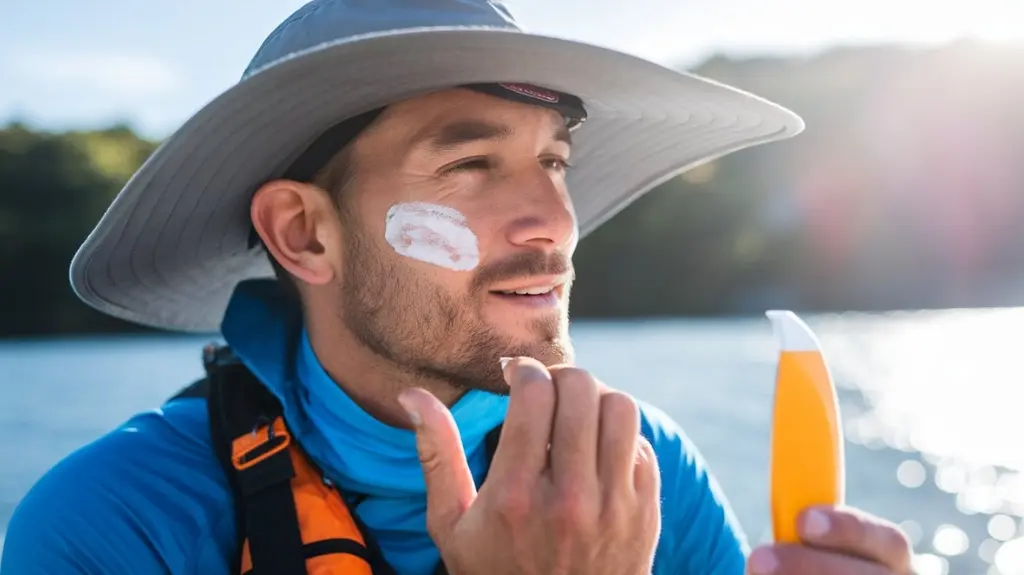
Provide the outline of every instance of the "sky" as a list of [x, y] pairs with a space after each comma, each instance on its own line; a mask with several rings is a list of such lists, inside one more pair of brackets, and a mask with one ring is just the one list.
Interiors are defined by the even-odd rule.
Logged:
[[[265, 36], [306, 0], [0, 0], [0, 124], [15, 118], [48, 129], [89, 128], [125, 121], [149, 137], [164, 137], [223, 90], [236, 82]], [[926, 45], [967, 37], [1024, 44], [1024, 0], [508, 0], [504, 1], [524, 29], [610, 47], [674, 67], [691, 66], [714, 52], [736, 55], [812, 53], [836, 45], [891, 43]]]

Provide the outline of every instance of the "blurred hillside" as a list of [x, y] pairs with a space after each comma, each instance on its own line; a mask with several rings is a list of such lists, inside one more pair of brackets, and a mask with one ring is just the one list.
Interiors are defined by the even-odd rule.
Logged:
[[[784, 306], [800, 310], [867, 310], [1024, 304], [1024, 234], [1016, 231], [1024, 216], [1024, 51], [964, 42], [926, 51], [891, 47], [838, 49], [809, 58], [709, 59], [694, 72], [755, 92], [797, 111], [807, 121], [807, 132], [792, 140], [744, 151], [691, 171], [645, 196], [581, 243], [576, 260], [579, 279], [573, 297], [573, 317], [651, 315], [760, 313], [766, 307]], [[122, 126], [91, 132], [50, 134], [14, 124], [0, 131], [0, 269], [4, 298], [0, 299], [0, 335], [17, 336], [131, 329], [80, 304], [68, 286], [67, 271], [72, 254], [120, 187], [155, 147]]]
[[581, 244], [574, 304], [576, 315], [759, 313], [766, 307], [785, 306], [807, 311], [904, 309], [1024, 304], [1024, 198], [1024, 51], [964, 42], [926, 51], [888, 47], [833, 50], [808, 59], [711, 59], [695, 72], [761, 95], [799, 112], [808, 129], [795, 139], [743, 151], [693, 171], [647, 195]]

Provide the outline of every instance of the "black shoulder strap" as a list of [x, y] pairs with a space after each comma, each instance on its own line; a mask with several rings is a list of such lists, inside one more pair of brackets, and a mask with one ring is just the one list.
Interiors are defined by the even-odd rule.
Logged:
[[[289, 450], [280, 448], [287, 437], [275, 436], [272, 427], [267, 428], [265, 440], [248, 452], [250, 458], [278, 450], [252, 467], [238, 469], [233, 460], [232, 447], [235, 439], [247, 433], [253, 433], [282, 415], [282, 410], [277, 400], [240, 361], [236, 361], [228, 348], [219, 348], [205, 353], [204, 362], [207, 373], [207, 402], [214, 449], [228, 477], [234, 495], [239, 542], [248, 537], [253, 574], [305, 575], [306, 571], [302, 540], [290, 482], [295, 473]], [[241, 545], [239, 545], [234, 570], [241, 566]]]

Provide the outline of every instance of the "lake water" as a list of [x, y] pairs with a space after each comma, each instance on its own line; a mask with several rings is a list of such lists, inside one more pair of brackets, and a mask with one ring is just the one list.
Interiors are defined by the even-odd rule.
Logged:
[[[1021, 383], [1024, 376], [1024, 308], [805, 317], [820, 337], [837, 382], [846, 436], [848, 502], [902, 524], [914, 541], [919, 574], [1024, 574], [1024, 394]], [[579, 363], [609, 383], [663, 408], [681, 424], [700, 447], [723, 486], [753, 543], [769, 538], [767, 479], [770, 417], [777, 347], [766, 319], [621, 322], [577, 322], [573, 329]], [[199, 348], [208, 338], [136, 337], [0, 343], [0, 479], [0, 549], [9, 515], [31, 484], [57, 460], [138, 411], [151, 408], [201, 373]]]

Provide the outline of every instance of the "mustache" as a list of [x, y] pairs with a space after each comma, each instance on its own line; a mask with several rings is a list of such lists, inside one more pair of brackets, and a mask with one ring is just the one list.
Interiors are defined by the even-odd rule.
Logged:
[[499, 282], [521, 278], [526, 276], [547, 275], [566, 276], [566, 283], [572, 283], [575, 278], [575, 271], [570, 258], [561, 252], [546, 253], [534, 251], [517, 254], [504, 260], [487, 265], [478, 269], [471, 286], [474, 291], [485, 289], [489, 286]]

